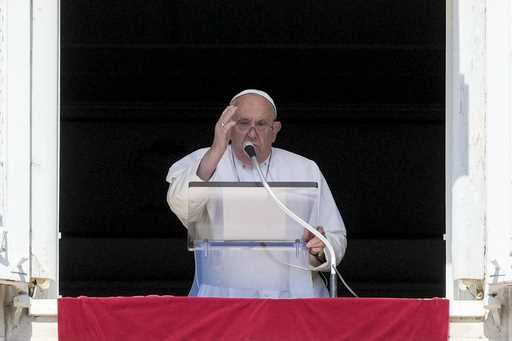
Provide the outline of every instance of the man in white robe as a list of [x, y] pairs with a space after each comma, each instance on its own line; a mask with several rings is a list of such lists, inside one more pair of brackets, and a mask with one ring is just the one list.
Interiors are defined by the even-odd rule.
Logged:
[[[315, 162], [293, 153], [272, 146], [281, 128], [281, 123], [277, 120], [277, 111], [273, 99], [263, 91], [249, 89], [235, 95], [223, 112], [215, 126], [215, 135], [211, 147], [197, 150], [172, 165], [166, 179], [170, 184], [167, 196], [169, 206], [187, 228], [189, 183], [205, 181], [245, 181], [260, 182], [259, 175], [241, 146], [247, 141], [254, 144], [258, 162], [267, 181], [291, 182], [314, 182], [318, 184], [317, 196], [315, 200], [315, 213], [310, 217], [301, 217], [320, 230], [333, 246], [338, 264], [341, 260], [346, 248], [346, 232], [344, 224], [326, 181]], [[190, 295], [197, 296], [234, 297], [327, 297], [328, 293], [324, 284], [319, 275], [319, 271], [329, 271], [329, 265], [325, 256], [324, 245], [321, 240], [305, 230], [303, 236], [309, 251], [309, 269], [299, 269], [277, 260], [275, 265], [254, 258], [254, 253], [248, 252], [231, 253], [227, 251], [217, 258], [211, 256], [206, 263], [199, 259], [200, 255], [196, 251], [196, 270], [198, 264], [214, 267], [222, 263], [220, 268], [210, 269], [211, 274], [216, 276], [217, 281], [198, 280], [197, 270]], [[224, 281], [219, 285], [218, 277], [233, 278], [233, 274], [239, 278], [254, 277], [244, 281]]]

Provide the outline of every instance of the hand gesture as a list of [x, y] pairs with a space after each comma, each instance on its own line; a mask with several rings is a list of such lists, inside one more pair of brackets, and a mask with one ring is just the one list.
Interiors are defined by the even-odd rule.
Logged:
[[231, 135], [231, 129], [237, 124], [232, 118], [237, 109], [237, 107], [233, 105], [230, 105], [225, 108], [215, 126], [215, 131], [214, 138], [211, 149], [220, 155], [222, 155], [226, 149], [230, 141]]
[[222, 113], [215, 126], [215, 130], [214, 139], [212, 145], [203, 157], [197, 170], [197, 174], [202, 180], [207, 181], [211, 178], [231, 139], [231, 130], [237, 124], [232, 118], [238, 108], [233, 105], [228, 105]]
[[[325, 245], [321, 240], [308, 230], [304, 230], [304, 241], [307, 242], [306, 246], [309, 250], [309, 253], [317, 258], [319, 261], [324, 262], [325, 260], [325, 250], [324, 252]], [[317, 229], [321, 234], [325, 236], [325, 232], [322, 226], [318, 226]]]

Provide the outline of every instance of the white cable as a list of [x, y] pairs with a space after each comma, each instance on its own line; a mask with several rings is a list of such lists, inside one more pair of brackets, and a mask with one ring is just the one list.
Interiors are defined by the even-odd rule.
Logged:
[[[284, 262], [281, 261], [277, 258], [271, 253], [269, 251], [268, 256], [273, 258], [274, 260], [275, 261], [283, 265], [300, 270], [305, 271], [315, 271], [315, 268], [311, 266], [306, 267], [301, 265]], [[359, 297], [351, 288], [346, 282], [337, 268], [336, 267], [336, 272], [342, 283], [347, 289], [354, 297]], [[321, 271], [318, 272], [323, 279], [324, 283], [328, 283], [327, 279]]]
[[[283, 265], [300, 270], [305, 271], [314, 271], [315, 268], [311, 266], [306, 267], [301, 265], [284, 262], [282, 262], [271, 254], [272, 253], [268, 253], [268, 256], [272, 257], [275, 261]], [[342, 283], [347, 289], [354, 297], [359, 297], [351, 288], [346, 282], [337, 268], [336, 267], [336, 272]], [[318, 272], [323, 279], [324, 283], [328, 283], [327, 279], [322, 272]]]
[[[350, 287], [346, 282], [336, 267], [334, 249], [330, 243], [322, 234], [309, 224], [296, 215], [283, 204], [275, 195], [266, 181], [260, 168], [256, 157], [252, 157], [251, 159], [254, 165], [257, 170], [263, 184], [266, 189], [271, 196], [281, 209], [290, 217], [303, 226], [309, 231], [319, 238], [324, 243], [328, 250], [332, 258], [330, 259], [332, 260], [330, 265], [331, 271], [331, 275], [334, 271], [340, 279], [343, 284], [354, 297], [359, 297]], [[308, 268], [293, 264], [285, 263], [289, 266], [297, 269], [304, 270], [313, 270], [313, 268]]]
[[350, 292], [354, 297], [358, 297], [358, 296], [349, 286], [345, 281], [341, 275], [341, 274], [336, 267], [336, 272], [338, 276], [344, 285]]
[[251, 158], [253, 164], [257, 170], [263, 184], [265, 188], [270, 195], [277, 204], [287, 215], [305, 228], [322, 241], [327, 249], [329, 253], [330, 266], [330, 270], [331, 274], [336, 274], [336, 258], [335, 254], [334, 249], [330, 243], [325, 236], [324, 236], [312, 226], [306, 222], [296, 215], [290, 210], [278, 199], [270, 188], [264, 177], [257, 160], [255, 156]]

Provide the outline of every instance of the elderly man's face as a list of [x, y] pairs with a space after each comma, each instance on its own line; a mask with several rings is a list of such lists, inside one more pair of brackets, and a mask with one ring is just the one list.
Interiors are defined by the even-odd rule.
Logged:
[[231, 141], [232, 147], [237, 158], [246, 164], [250, 165], [251, 161], [244, 151], [242, 146], [245, 141], [252, 142], [255, 146], [258, 161], [261, 163], [270, 155], [272, 143], [274, 142], [281, 127], [280, 122], [275, 121], [276, 115], [273, 110], [272, 106], [266, 99], [259, 95], [247, 94], [238, 98], [232, 103], [238, 108], [233, 118], [237, 123], [231, 131]]

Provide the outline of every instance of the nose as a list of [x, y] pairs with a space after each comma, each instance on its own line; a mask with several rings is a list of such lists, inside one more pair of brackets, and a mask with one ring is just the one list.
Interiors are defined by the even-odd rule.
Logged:
[[247, 134], [251, 139], [255, 139], [257, 136], [256, 128], [253, 126], [251, 126]]

